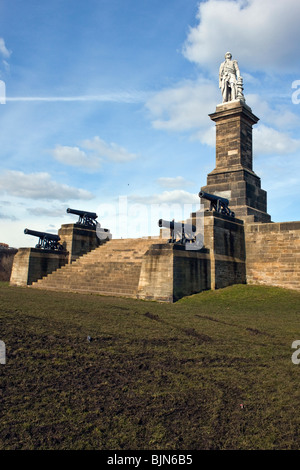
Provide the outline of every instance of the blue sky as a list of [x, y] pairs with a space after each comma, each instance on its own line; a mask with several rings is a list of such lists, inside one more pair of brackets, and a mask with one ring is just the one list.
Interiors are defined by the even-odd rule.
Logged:
[[222, 100], [218, 84], [218, 69], [228, 49], [238, 61], [243, 78], [246, 102], [260, 119], [254, 130], [254, 170], [262, 179], [262, 188], [268, 191], [268, 209], [273, 221], [299, 220], [299, 199], [300, 109], [299, 33], [300, 2], [296, 0], [210, 0], [199, 2], [195, 0], [27, 0], [0, 0], [0, 78], [6, 87], [6, 103], [0, 105], [0, 162], [0, 241], [16, 247], [34, 246], [36, 240], [23, 233], [25, 228], [56, 232], [62, 223], [75, 223], [76, 219], [65, 212], [67, 207], [96, 211], [102, 227], [110, 228], [114, 237], [158, 235], [157, 218], [188, 218], [190, 211], [199, 208], [198, 189], [206, 184], [206, 175], [215, 168], [215, 145], [214, 124], [208, 117]]

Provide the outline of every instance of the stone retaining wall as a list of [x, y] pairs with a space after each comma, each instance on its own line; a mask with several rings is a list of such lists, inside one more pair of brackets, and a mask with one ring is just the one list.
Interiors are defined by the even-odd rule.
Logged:
[[8, 282], [10, 279], [11, 273], [14, 257], [18, 250], [13, 248], [4, 248], [0, 247], [0, 281], [4, 281]]
[[274, 286], [300, 290], [300, 221], [296, 222], [273, 223], [263, 224], [256, 223], [252, 224], [246, 224], [245, 228], [246, 250], [247, 255], [246, 270], [247, 283], [252, 284], [258, 284]]
[[10, 285], [21, 286], [30, 285], [37, 280], [51, 273], [67, 263], [68, 259], [68, 252], [57, 252], [32, 248], [20, 248], [15, 256], [10, 281]]

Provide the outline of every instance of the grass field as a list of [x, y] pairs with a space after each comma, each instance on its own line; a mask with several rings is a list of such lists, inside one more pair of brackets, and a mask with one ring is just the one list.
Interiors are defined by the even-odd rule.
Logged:
[[52, 449], [140, 450], [265, 449], [300, 449], [300, 389], [299, 384], [300, 366], [292, 363], [292, 342], [299, 339], [300, 293], [281, 289], [253, 286], [235, 286], [217, 291], [208, 291], [181, 300], [173, 305], [127, 299], [10, 287], [5, 283], [0, 283], [0, 339], [6, 343], [7, 364], [0, 364], [0, 450]]

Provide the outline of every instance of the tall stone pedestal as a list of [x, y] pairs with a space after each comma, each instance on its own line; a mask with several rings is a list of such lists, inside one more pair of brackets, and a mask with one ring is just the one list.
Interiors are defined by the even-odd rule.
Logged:
[[58, 230], [58, 234], [60, 237], [60, 242], [64, 247], [65, 250], [69, 252], [69, 257], [68, 262], [71, 263], [75, 261], [78, 257], [98, 247], [102, 242], [98, 237], [96, 231], [96, 227], [88, 227], [82, 226], [78, 224], [65, 224]]
[[97, 236], [96, 227], [89, 228], [75, 224], [65, 224], [59, 229], [58, 234], [60, 237], [60, 242], [65, 249], [61, 251], [56, 251], [33, 248], [20, 248], [15, 256], [10, 279], [10, 284], [19, 286], [30, 285], [45, 276], [60, 268], [66, 264], [74, 262], [79, 257], [89, 252], [105, 242], [107, 240], [102, 240]]
[[65, 265], [68, 261], [68, 253], [64, 251], [57, 251], [43, 250], [35, 248], [20, 248], [15, 255], [10, 280], [10, 284], [16, 286], [24, 286], [29, 285]]
[[242, 220], [215, 212], [208, 211], [204, 213], [204, 246], [210, 251], [210, 264], [211, 268], [210, 283], [210, 288], [214, 290], [236, 284], [242, 284], [246, 283], [246, 253], [245, 244], [244, 223]]
[[[267, 212], [267, 194], [261, 187], [261, 183], [260, 179], [253, 170], [252, 133], [252, 126], [257, 123], [259, 119], [253, 114], [251, 108], [242, 101], [238, 100], [229, 102], [216, 106], [216, 113], [210, 114], [210, 118], [216, 123], [216, 167], [207, 177], [207, 185], [201, 188], [203, 191], [221, 196], [229, 199], [230, 205], [230, 209], [235, 212], [236, 217], [244, 220], [248, 222], [270, 222], [270, 216]], [[205, 202], [206, 209], [209, 207], [209, 203]]]
[[184, 246], [170, 243], [158, 244], [153, 244], [145, 254], [142, 264], [137, 298], [141, 299], [173, 302], [183, 297], [200, 292], [204, 290], [217, 289], [246, 282], [244, 222], [241, 220], [214, 212], [206, 211], [204, 215], [204, 248], [197, 250], [186, 250]]
[[209, 250], [203, 248], [198, 251], [188, 251], [182, 246], [168, 243], [162, 244], [153, 244], [145, 254], [142, 264], [139, 282], [137, 298], [147, 300], [154, 300], [162, 302], [173, 302], [185, 296], [200, 292], [204, 290], [210, 289], [210, 261]]
[[0, 281], [4, 281], [6, 282], [10, 280], [11, 273], [13, 264], [14, 258], [18, 250], [14, 248], [9, 248], [3, 247], [2, 248], [0, 244]]

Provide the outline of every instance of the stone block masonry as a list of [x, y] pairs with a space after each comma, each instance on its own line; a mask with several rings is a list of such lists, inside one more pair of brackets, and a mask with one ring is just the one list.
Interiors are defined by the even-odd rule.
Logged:
[[82, 256], [46, 277], [31, 285], [35, 288], [73, 291], [80, 292], [92, 292], [104, 295], [121, 295], [140, 299], [167, 302], [173, 302], [183, 297], [209, 289], [215, 289], [238, 283], [245, 283], [245, 274], [244, 225], [243, 221], [215, 212], [207, 211], [204, 215], [204, 247], [200, 249], [185, 249], [185, 245], [169, 243], [163, 239], [134, 239], [112, 240]]
[[[252, 126], [259, 121], [244, 100], [237, 100], [217, 105], [216, 112], [209, 115], [216, 125], [216, 168], [207, 175], [207, 185], [200, 189], [205, 192], [221, 196], [229, 200], [229, 207], [235, 214], [235, 218], [212, 210], [208, 201], [204, 202], [204, 245], [202, 249], [190, 250], [182, 244], [169, 243], [162, 237], [158, 239], [125, 239], [106, 241], [98, 239], [95, 228], [81, 226], [77, 224], [67, 224], [62, 226], [59, 233], [65, 252], [51, 255], [44, 251], [31, 249], [20, 249], [15, 257], [11, 281], [14, 285], [29, 285], [33, 288], [86, 292], [166, 302], [173, 302], [183, 297], [209, 289], [216, 289], [242, 283], [270, 285], [300, 290], [300, 222], [271, 223], [271, 218], [267, 211], [267, 194], [261, 187], [260, 179], [253, 170], [252, 141]], [[199, 214], [195, 211], [187, 222], [194, 224]]]
[[247, 259], [246, 266], [246, 275], [248, 284], [257, 284], [275, 286], [292, 289], [300, 290], [300, 221], [296, 222], [290, 222], [261, 224], [257, 223], [251, 224], [246, 224], [245, 233]]
[[[261, 183], [260, 179], [253, 170], [252, 139], [252, 126], [257, 123], [259, 119], [252, 113], [251, 108], [241, 101], [238, 100], [216, 106], [216, 113], [210, 114], [210, 118], [216, 123], [216, 168], [207, 175], [207, 185], [201, 188], [203, 191], [221, 196], [229, 199], [230, 205], [230, 209], [235, 212], [236, 217], [251, 222], [271, 222], [270, 216], [267, 212], [267, 194], [261, 187]], [[205, 202], [205, 207], [209, 208], [209, 203]]]
[[20, 248], [15, 256], [10, 279], [10, 285], [23, 286], [30, 285], [34, 282], [46, 276], [66, 264], [68, 260], [68, 252], [57, 252], [32, 248]]
[[63, 290], [73, 292], [84, 292], [95, 293], [103, 295], [108, 295], [130, 297], [136, 298], [143, 256], [148, 249], [156, 241], [151, 239], [114, 239], [83, 255], [77, 259], [51, 274], [45, 278], [38, 281], [31, 286], [35, 288], [56, 290]]
[[30, 285], [40, 279], [50, 274], [65, 265], [73, 262], [81, 256], [93, 250], [105, 242], [97, 237], [96, 227], [86, 227], [75, 224], [66, 224], [61, 226], [58, 232], [60, 239], [60, 243], [64, 246], [64, 251], [55, 251], [33, 248], [20, 248], [17, 254], [14, 258], [10, 281], [11, 285]]
[[243, 221], [216, 212], [206, 211], [204, 215], [204, 247], [200, 250], [187, 250], [183, 245], [165, 244], [153, 245], [144, 256], [140, 277], [138, 292], [139, 299], [173, 302], [183, 297], [209, 289], [216, 289], [239, 283], [246, 283], [244, 225]]
[[246, 258], [244, 232], [244, 221], [214, 212], [208, 211], [204, 213], [204, 246], [210, 250], [211, 274], [211, 289], [216, 289], [235, 284], [246, 283], [246, 272], [245, 268]]
[[96, 248], [101, 244], [101, 242], [96, 233], [96, 227], [87, 227], [76, 224], [65, 224], [61, 226], [58, 232], [61, 242], [63, 245], [65, 250], [69, 252], [69, 257], [68, 262], [71, 263], [75, 261], [79, 257], [86, 253], [87, 253]]
[[9, 281], [10, 279], [12, 268], [14, 257], [16, 254], [18, 250], [13, 248], [8, 248], [2, 247], [0, 244], [0, 281]]
[[164, 302], [173, 302], [185, 296], [200, 292], [204, 290], [210, 289], [210, 263], [209, 250], [204, 249], [196, 251], [186, 251], [184, 246], [167, 243], [163, 244], [153, 244], [144, 256], [140, 275], [137, 298], [147, 300], [154, 300]]

